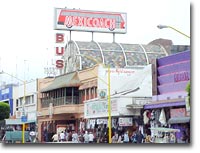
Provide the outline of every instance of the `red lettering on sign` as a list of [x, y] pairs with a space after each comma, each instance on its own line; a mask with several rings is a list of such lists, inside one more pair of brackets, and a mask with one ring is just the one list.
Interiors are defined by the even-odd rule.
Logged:
[[62, 60], [57, 60], [56, 63], [56, 67], [60, 69], [64, 67], [64, 61]]
[[107, 28], [113, 30], [116, 28], [116, 20], [111, 18], [101, 18], [87, 17], [71, 16], [66, 16], [65, 19], [64, 25], [65, 25], [69, 28], [73, 26], [86, 27], [90, 27], [103, 28]]
[[64, 49], [66, 48], [62, 47], [56, 47], [56, 55], [64, 55]]
[[56, 33], [56, 43], [63, 43], [64, 41], [64, 34], [60, 33]]
[[174, 82], [186, 81], [190, 80], [190, 77], [189, 72], [182, 72], [174, 74]]

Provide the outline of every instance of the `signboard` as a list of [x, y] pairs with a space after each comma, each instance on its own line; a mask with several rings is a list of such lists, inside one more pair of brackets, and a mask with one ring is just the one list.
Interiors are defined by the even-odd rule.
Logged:
[[56, 126], [57, 134], [60, 134], [61, 132], [65, 132], [66, 128], [67, 130], [67, 125], [59, 124]]
[[[84, 116], [85, 114], [84, 118], [88, 118], [92, 117], [90, 118], [99, 117], [107, 117], [108, 115], [108, 102], [106, 101], [96, 101], [92, 102], [86, 102], [84, 105]], [[116, 100], [112, 100], [111, 103], [111, 112], [112, 116], [118, 112], [117, 103], [117, 101]]]
[[188, 81], [190, 80], [190, 73], [187, 71], [183, 71], [185, 72], [178, 72], [174, 74], [174, 82]]
[[60, 57], [56, 59], [56, 68], [61, 69], [65, 68], [64, 67], [64, 61], [61, 57], [64, 55], [65, 49], [65, 39], [64, 35], [65, 37], [64, 33], [56, 33], [55, 38], [56, 45], [55, 50], [55, 55], [58, 57]]
[[21, 116], [21, 122], [27, 122], [27, 116]]
[[103, 90], [98, 90], [98, 98], [101, 99], [106, 99], [107, 97], [107, 90], [105, 89], [101, 89]]
[[186, 115], [186, 109], [184, 108], [180, 108], [176, 109], [172, 109], [170, 110], [170, 114], [171, 118], [181, 117], [185, 117]]
[[125, 117], [127, 118], [123, 117], [125, 118], [119, 118], [119, 126], [132, 126], [133, 125], [133, 121], [131, 117]]
[[97, 32], [114, 33], [126, 33], [127, 29], [127, 15], [126, 13], [116, 12], [112, 12], [94, 11], [75, 9], [59, 8], [55, 8], [55, 12], [54, 29], [57, 30], [79, 31]]

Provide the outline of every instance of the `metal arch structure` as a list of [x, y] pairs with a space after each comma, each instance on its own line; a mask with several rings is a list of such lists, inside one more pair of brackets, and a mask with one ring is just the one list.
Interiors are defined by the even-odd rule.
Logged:
[[105, 60], [102, 49], [99, 43], [95, 41], [92, 42], [96, 43], [100, 50], [102, 56], [102, 60], [103, 64], [105, 64]]
[[122, 50], [124, 56], [125, 62], [125, 66], [129, 65], [127, 63], [127, 59], [125, 54], [125, 50], [124, 49], [120, 43], [114, 42], [119, 45]]
[[147, 53], [144, 47], [140, 44], [139, 45], [142, 49], [146, 58], [147, 64], [149, 64], [149, 61]]
[[[166, 50], [160, 45], [159, 44], [155, 45], [150, 45], [150, 48], [155, 46], [159, 46], [158, 51], [155, 52], [153, 51], [154, 47], [151, 52], [151, 50], [146, 50], [146, 47], [149, 47], [149, 45], [135, 44], [127, 44], [112, 42], [114, 43], [105, 43], [93, 41], [87, 42], [70, 40], [67, 44], [65, 50], [66, 51], [64, 56], [63, 57], [66, 64], [64, 73], [67, 73], [73, 71], [80, 70], [84, 69], [83, 62], [83, 57], [81, 56], [76, 56], [84, 53], [83, 52], [87, 53], [88, 55], [93, 57], [94, 59], [99, 58], [101, 58], [101, 62], [104, 64], [106, 63], [106, 59], [109, 63], [109, 59], [112, 60], [112, 63], [115, 68], [115, 66], [122, 68], [129, 68], [137, 66], [142, 66], [147, 65], [151, 63], [149, 57], [151, 53], [151, 57], [155, 55], [155, 58], [162, 56], [166, 56], [168, 55]], [[109, 55], [109, 53], [104, 54], [107, 51], [114, 53], [115, 49], [113, 48], [117, 47], [116, 50], [117, 53], [120, 53], [121, 59], [113, 59], [112, 55]], [[90, 62], [90, 66], [88, 62], [89, 61], [84, 61], [85, 65], [87, 65], [87, 67], [91, 67], [92, 66]], [[119, 66], [119, 60], [121, 60], [121, 65]], [[106, 47], [112, 47], [107, 49], [106, 48]], [[142, 59], [140, 55], [144, 56], [143, 57]], [[132, 61], [129, 64], [128, 61]], [[144, 64], [141, 65], [142, 61]], [[96, 50], [98, 54], [95, 53]], [[99, 55], [97, 56], [95, 58], [95, 55]], [[106, 56], [110, 56], [108, 57], [106, 58]], [[101, 46], [104, 45], [106, 46]]]

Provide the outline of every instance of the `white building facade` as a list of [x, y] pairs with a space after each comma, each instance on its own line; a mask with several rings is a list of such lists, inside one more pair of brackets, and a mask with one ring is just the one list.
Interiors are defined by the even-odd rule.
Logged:
[[[16, 118], [21, 118], [23, 111], [26, 117], [27, 117], [27, 121], [31, 122], [31, 121], [35, 122], [37, 119], [37, 80], [33, 80], [33, 81], [26, 82], [25, 84], [20, 84], [18, 88], [18, 97], [16, 103]], [[24, 96], [25, 98], [25, 103], [24, 100]]]

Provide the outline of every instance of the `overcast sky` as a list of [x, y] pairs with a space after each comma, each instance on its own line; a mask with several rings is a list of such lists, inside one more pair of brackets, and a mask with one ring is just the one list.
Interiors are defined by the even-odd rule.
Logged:
[[[0, 69], [17, 76], [19, 78], [28, 80], [32, 78], [45, 77], [44, 68], [48, 63], [50, 66], [51, 60], [55, 54], [54, 48], [55, 46], [55, 35], [56, 31], [53, 28], [54, 7], [63, 8], [63, 7], [87, 10], [91, 10], [121, 12], [127, 12], [127, 34], [116, 34], [116, 41], [120, 43], [143, 44], [147, 44], [152, 40], [160, 38], [171, 39], [175, 45], [190, 45], [190, 40], [184, 36], [170, 29], [165, 29], [159, 30], [156, 25], [160, 24], [169, 25], [176, 28], [186, 34], [190, 35], [190, 0], [7, 0], [3, 1], [0, 1], [0, 17], [1, 21], [0, 36], [1, 43], [0, 44]], [[72, 39], [74, 40], [91, 41], [91, 34], [84, 32], [72, 32]], [[94, 34], [94, 40], [101, 42], [112, 42], [112, 34], [107, 34]], [[68, 38], [69, 32], [65, 32]]]

